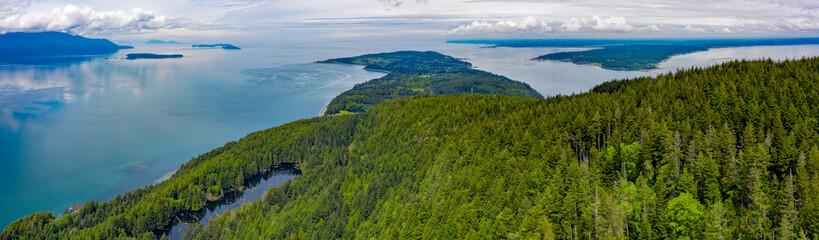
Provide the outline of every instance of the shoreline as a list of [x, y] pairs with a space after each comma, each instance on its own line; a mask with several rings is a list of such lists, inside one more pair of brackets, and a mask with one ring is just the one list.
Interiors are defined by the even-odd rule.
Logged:
[[329, 105], [329, 103], [326, 105], [325, 105], [318, 116], [319, 117], [321, 117], [325, 115]]

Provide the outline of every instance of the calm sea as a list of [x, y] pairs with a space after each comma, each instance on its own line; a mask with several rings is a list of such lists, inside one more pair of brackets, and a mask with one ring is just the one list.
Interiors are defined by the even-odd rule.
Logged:
[[[132, 49], [107, 56], [98, 56], [70, 62], [0, 66], [0, 226], [5, 226], [22, 216], [41, 211], [50, 211], [61, 214], [70, 206], [91, 200], [105, 201], [119, 194], [159, 181], [192, 157], [253, 132], [295, 120], [316, 116], [333, 97], [357, 84], [384, 75], [354, 66], [326, 65], [310, 63], [322, 59], [396, 50], [434, 50], [472, 62], [478, 68], [526, 82], [544, 95], [579, 93], [607, 80], [649, 75], [695, 65], [705, 66], [734, 58], [770, 57], [777, 59], [819, 55], [819, 45], [719, 49], [675, 57], [661, 65], [662, 69], [650, 72], [612, 71], [560, 62], [535, 62], [527, 60], [547, 53], [565, 50], [554, 48], [483, 48], [479, 45], [461, 44], [446, 44], [442, 41], [336, 42], [277, 45], [273, 44], [239, 45], [243, 50], [194, 49], [187, 45], [137, 45]], [[125, 55], [132, 52], [181, 53], [184, 59], [124, 60]]]

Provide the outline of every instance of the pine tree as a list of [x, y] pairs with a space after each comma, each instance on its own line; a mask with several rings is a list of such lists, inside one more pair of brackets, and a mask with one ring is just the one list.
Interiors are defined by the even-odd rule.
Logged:
[[729, 222], [728, 210], [725, 206], [722, 201], [717, 201], [708, 207], [706, 222], [707, 230], [705, 237], [707, 239], [720, 240], [731, 239], [733, 230], [730, 225]]
[[793, 174], [789, 174], [788, 177], [787, 184], [785, 187], [781, 202], [782, 203], [781, 216], [777, 233], [779, 235], [778, 239], [787, 240], [793, 239], [797, 237], [795, 230], [795, 227], [798, 222], [798, 211], [796, 205], [796, 201], [795, 196], [796, 188], [794, 182]]

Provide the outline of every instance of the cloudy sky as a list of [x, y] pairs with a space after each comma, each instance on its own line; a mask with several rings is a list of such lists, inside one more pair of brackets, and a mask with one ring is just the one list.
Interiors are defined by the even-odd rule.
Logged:
[[244, 38], [262, 33], [303, 38], [333, 39], [376, 38], [439, 38], [443, 39], [496, 38], [636, 37], [640, 38], [671, 37], [818, 36], [819, 32], [819, 0], [625, 0], [508, 0], [88, 0], [66, 1], [42, 0], [0, 0], [0, 31], [62, 31], [91, 36], [138, 40], [151, 38], [180, 39], [211, 38]]

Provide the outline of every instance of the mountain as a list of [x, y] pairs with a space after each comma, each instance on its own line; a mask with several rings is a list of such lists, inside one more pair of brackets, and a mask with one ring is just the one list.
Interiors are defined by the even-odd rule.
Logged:
[[399, 51], [399, 52], [371, 54], [354, 57], [333, 59], [317, 62], [328, 64], [345, 64], [364, 65], [366, 70], [388, 72], [386, 76], [360, 84], [334, 98], [327, 107], [324, 114], [333, 114], [353, 112], [363, 112], [386, 100], [409, 96], [422, 95], [485, 94], [498, 94], [515, 97], [530, 97], [541, 98], [543, 97], [527, 84], [512, 80], [502, 76], [479, 70], [473, 69], [471, 64], [436, 52]]
[[127, 46], [119, 46], [106, 39], [91, 39], [76, 35], [59, 32], [39, 32], [35, 33], [19, 32], [0, 34], [0, 62], [12, 62], [35, 58], [58, 57], [88, 55], [95, 55], [116, 53], [119, 49], [132, 48]]
[[385, 101], [362, 113], [304, 119], [255, 133], [189, 160], [167, 181], [133, 191], [104, 203], [88, 202], [74, 214], [56, 218], [51, 212], [38, 213], [20, 219], [3, 230], [0, 239], [98, 238], [133, 237], [152, 239], [178, 212], [201, 209], [207, 200], [205, 192], [237, 191], [245, 180], [282, 163], [299, 163], [303, 175], [270, 190], [262, 201], [251, 203], [195, 228], [186, 239], [325, 239], [414, 238], [437, 239], [559, 238], [710, 239], [819, 237], [819, 144], [819, 58], [786, 61], [734, 61], [707, 68], [694, 68], [669, 74], [603, 83], [587, 93], [542, 99], [473, 94], [446, 96], [412, 96]]

